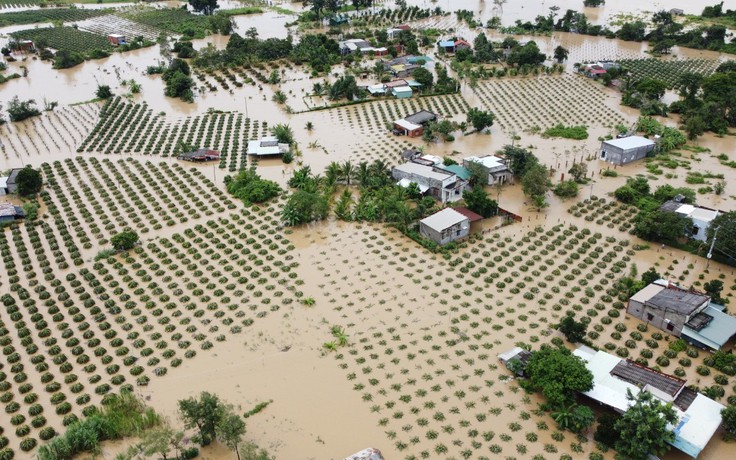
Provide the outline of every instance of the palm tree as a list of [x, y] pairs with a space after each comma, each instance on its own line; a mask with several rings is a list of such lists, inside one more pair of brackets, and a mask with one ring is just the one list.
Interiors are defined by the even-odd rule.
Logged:
[[350, 186], [351, 180], [355, 174], [355, 169], [350, 161], [346, 160], [342, 165], [341, 172], [342, 170], [342, 178], [346, 181], [346, 185]]
[[329, 164], [325, 170], [325, 180], [328, 185], [333, 185], [337, 183], [341, 178], [343, 171], [341, 167], [338, 163], [333, 161]]
[[293, 132], [289, 124], [281, 124], [281, 123], [274, 126], [270, 129], [271, 134], [277, 138], [279, 143], [285, 143], [291, 145], [294, 141], [294, 137]]
[[354, 175], [355, 178], [361, 187], [368, 187], [370, 180], [371, 174], [371, 170], [369, 164], [365, 161], [361, 161], [358, 165], [357, 169]]
[[354, 201], [350, 189], [345, 188], [340, 197], [335, 207], [335, 214], [337, 218], [346, 221], [351, 220], [352, 214], [352, 208]]

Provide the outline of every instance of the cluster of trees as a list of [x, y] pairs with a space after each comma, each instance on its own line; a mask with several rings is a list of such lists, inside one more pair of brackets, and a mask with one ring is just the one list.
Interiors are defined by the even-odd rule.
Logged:
[[131, 230], [126, 230], [115, 235], [111, 237], [110, 242], [114, 249], [118, 251], [124, 251], [132, 249], [136, 245], [139, 240], [139, 235], [135, 231]]
[[357, 84], [355, 77], [351, 75], [342, 75], [333, 83], [328, 87], [327, 91], [328, 99], [333, 100], [346, 99], [350, 101], [360, 96], [361, 92]]
[[21, 196], [30, 196], [38, 193], [43, 185], [43, 179], [41, 173], [37, 170], [28, 165], [21, 170], [16, 177], [17, 193]]
[[580, 162], [575, 162], [568, 171], [572, 178], [573, 179], [563, 180], [554, 187], [553, 192], [556, 195], [562, 198], [569, 198], [577, 196], [579, 192], [579, 184], [583, 184], [587, 183], [587, 164]]
[[335, 14], [345, 7], [351, 6], [358, 10], [362, 8], [368, 8], [373, 6], [374, 0], [302, 0], [303, 5], [310, 8], [310, 10], [314, 15], [317, 20], [326, 15], [333, 15]]
[[670, 112], [682, 114], [682, 126], [689, 139], [695, 139], [706, 131], [710, 131], [720, 134], [726, 134], [730, 128], [736, 127], [736, 96], [731, 89], [736, 87], [736, 61], [726, 61], [717, 68], [714, 74], [707, 76], [691, 73], [682, 74], [676, 87], [682, 100], [671, 103]]
[[673, 212], [668, 212], [660, 210], [661, 205], [678, 195], [682, 197], [682, 204], [691, 204], [695, 202], [695, 191], [686, 187], [676, 188], [668, 184], [659, 186], [652, 194], [648, 180], [642, 177], [628, 178], [626, 184], [616, 190], [614, 194], [619, 201], [635, 205], [640, 211], [634, 219], [634, 234], [644, 239], [670, 244], [676, 244], [678, 240], [692, 231], [692, 219]]
[[280, 194], [281, 189], [276, 182], [261, 178], [257, 173], [255, 167], [240, 171], [234, 178], [228, 175], [224, 179], [227, 191], [231, 194], [240, 199], [247, 205], [264, 202]]
[[622, 89], [622, 104], [631, 107], [639, 109], [643, 115], [648, 116], [654, 115], [667, 116], [668, 106], [660, 100], [664, 95], [667, 89], [667, 85], [664, 81], [649, 77], [645, 77], [639, 80], [634, 80], [625, 77]]
[[538, 159], [531, 151], [517, 146], [507, 145], [500, 151], [509, 161], [509, 168], [515, 177], [521, 178], [523, 192], [531, 200], [533, 205], [539, 210], [547, 206], [546, 195], [550, 188], [549, 171], [544, 165], [540, 164]]
[[7, 111], [9, 115], [10, 121], [15, 122], [21, 121], [31, 117], [40, 115], [41, 112], [36, 108], [36, 104], [34, 99], [20, 100], [18, 96], [14, 96], [8, 103]]
[[208, 16], [213, 14], [219, 7], [217, 0], [188, 0], [189, 4], [195, 12], [201, 13]]
[[172, 60], [167, 69], [164, 71], [162, 76], [165, 84], [165, 95], [171, 97], [177, 97], [188, 102], [193, 102], [194, 96], [192, 89], [194, 86], [194, 82], [190, 75], [191, 71], [189, 66], [186, 61], [177, 58]]

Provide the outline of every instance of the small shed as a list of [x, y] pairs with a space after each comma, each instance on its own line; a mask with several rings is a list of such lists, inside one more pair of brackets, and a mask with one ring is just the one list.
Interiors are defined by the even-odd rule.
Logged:
[[394, 131], [399, 134], [406, 135], [410, 137], [418, 137], [422, 136], [425, 128], [421, 125], [416, 124], [410, 122], [405, 119], [399, 119], [394, 122]]
[[12, 203], [0, 203], [0, 224], [12, 222], [18, 219], [26, 217], [23, 211], [21, 207], [13, 205]]
[[126, 36], [121, 34], [109, 34], [107, 37], [108, 41], [114, 46], [118, 46], [127, 44], [126, 43]]
[[603, 142], [600, 149], [600, 158], [613, 164], [622, 165], [645, 158], [651, 152], [655, 149], [656, 143], [649, 139], [639, 136], [629, 136], [624, 138], [608, 140]]
[[470, 231], [470, 220], [464, 215], [451, 208], [446, 208], [420, 221], [420, 234], [425, 237], [441, 245], [443, 245], [467, 236]]
[[407, 86], [398, 86], [400, 87], [395, 87], [391, 90], [393, 96], [399, 99], [402, 99], [411, 98], [413, 94], [413, 91], [411, 87]]
[[28, 39], [24, 39], [22, 40], [18, 40], [17, 45], [18, 43], [18, 50], [22, 52], [35, 52], [35, 45], [33, 41]]
[[682, 16], [685, 14], [683, 9], [677, 8], [673, 8], [669, 11], [672, 16]]
[[248, 141], [247, 148], [247, 152], [249, 155], [262, 156], [276, 156], [281, 155], [290, 151], [290, 147], [289, 144], [283, 143], [279, 143], [277, 138], [274, 136], [267, 136], [257, 140]]
[[179, 155], [178, 158], [180, 160], [198, 162], [215, 161], [220, 159], [220, 152], [216, 150], [208, 148], [201, 148], [190, 152], [186, 152]]
[[6, 193], [10, 194], [17, 193], [18, 186], [17, 183], [17, 177], [22, 168], [15, 168], [10, 171], [8, 178], [7, 176], [5, 187]]

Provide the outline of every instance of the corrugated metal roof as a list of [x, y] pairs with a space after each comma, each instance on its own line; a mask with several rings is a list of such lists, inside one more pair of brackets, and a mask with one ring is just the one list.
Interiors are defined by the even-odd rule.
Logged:
[[446, 208], [420, 221], [423, 224], [435, 230], [440, 231], [451, 227], [464, 221], [469, 221], [469, 219], [465, 216], [451, 208]]
[[686, 326], [683, 327], [682, 334], [687, 336], [716, 350], [720, 349], [730, 338], [736, 334], [736, 318], [715, 308], [709, 306], [703, 311], [714, 318], [708, 325], [699, 331]]
[[603, 143], [605, 144], [626, 150], [638, 148], [648, 146], [654, 145], [656, 143], [649, 139], [645, 138], [641, 136], [629, 136], [624, 138], [608, 140]]
[[453, 175], [452, 173], [435, 171], [432, 167], [412, 162], [408, 162], [394, 167], [394, 169], [403, 172], [437, 180], [442, 181]]

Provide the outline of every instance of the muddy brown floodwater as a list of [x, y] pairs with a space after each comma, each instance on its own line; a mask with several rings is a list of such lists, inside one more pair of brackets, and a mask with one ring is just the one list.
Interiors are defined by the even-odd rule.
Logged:
[[[722, 165], [719, 153], [733, 158], [735, 139], [707, 134], [674, 155], [679, 165], [651, 172], [640, 162], [617, 168], [597, 158], [601, 138], [615, 133], [615, 125], [633, 126], [640, 113], [620, 105], [620, 93], [572, 73], [572, 63], [603, 59], [646, 58], [648, 45], [558, 32], [549, 37], [532, 37], [548, 55], [559, 44], [569, 49], [570, 57], [563, 75], [506, 78], [462, 84], [460, 94], [382, 101], [309, 112], [329, 101], [308, 97], [315, 83], [333, 80], [335, 76], [312, 78], [309, 69], [266, 62], [258, 72], [281, 74], [280, 84], [249, 84], [255, 69], [232, 69], [232, 75], [243, 87], [222, 88], [213, 75], [195, 75], [199, 91], [191, 104], [165, 97], [160, 77], [143, 75], [145, 68], [162, 60], [158, 46], [93, 61], [59, 72], [32, 58], [8, 64], [10, 73], [26, 66], [30, 75], [0, 85], [0, 102], [20, 94], [61, 104], [55, 110], [26, 121], [0, 126], [0, 170], [45, 162], [56, 179], [40, 209], [44, 222], [35, 233], [25, 226], [2, 233], [11, 253], [0, 276], [0, 292], [25, 290], [39, 306], [45, 300], [37, 286], [53, 283], [55, 294], [69, 292], [72, 306], [87, 304], [77, 286], [83, 269], [102, 280], [87, 287], [108, 289], [127, 308], [106, 326], [122, 337], [138, 337], [156, 346], [146, 368], [168, 365], [171, 356], [188, 358], [134, 391], [178, 427], [177, 401], [205, 390], [216, 393], [242, 413], [263, 402], [272, 401], [264, 411], [247, 419], [247, 438], [272, 452], [278, 460], [338, 460], [368, 446], [380, 448], [387, 460], [414, 458], [556, 458], [564, 454], [583, 459], [598, 451], [590, 432], [583, 439], [558, 430], [550, 415], [537, 411], [540, 396], [526, 394], [495, 357], [520, 342], [535, 347], [559, 336], [553, 326], [568, 309], [589, 319], [595, 344], [634, 359], [651, 352], [650, 366], [668, 349], [670, 337], [659, 338], [651, 327], [633, 341], [638, 326], [606, 292], [620, 275], [651, 268], [689, 287], [722, 276], [725, 296], [734, 299], [734, 269], [686, 253], [645, 243], [627, 232], [636, 210], [617, 204], [610, 194], [630, 177], [647, 176], [653, 185], [687, 186], [687, 172], [723, 173], [727, 186], [720, 196], [703, 189], [697, 203], [726, 211], [735, 210], [736, 169]], [[292, 128], [301, 153], [290, 166], [278, 160], [257, 161], [258, 173], [285, 186], [295, 169], [307, 164], [317, 174], [332, 162], [385, 160], [391, 166], [408, 146], [456, 159], [493, 153], [511, 142], [532, 149], [541, 162], [555, 170], [550, 179], [557, 183], [575, 161], [587, 163], [590, 181], [573, 200], [549, 196], [549, 207], [539, 212], [529, 205], [518, 183], [488, 190], [501, 206], [524, 217], [521, 223], [503, 227], [497, 218], [486, 221], [483, 232], [448, 257], [431, 253], [384, 225], [327, 221], [294, 229], [282, 229], [277, 215], [282, 202], [247, 211], [220, 194], [224, 175], [255, 161], [238, 159], [227, 165], [192, 165], [143, 150], [122, 151], [125, 141], [108, 154], [103, 148], [76, 153], [98, 122], [101, 103], [75, 104], [92, 99], [98, 84], [108, 84], [134, 108], [143, 103], [167, 136], [214, 109], [248, 117], [255, 127], [241, 134], [253, 138], [259, 127], [285, 123]], [[461, 123], [472, 106], [493, 110], [497, 119], [489, 134], [457, 134], [455, 142], [433, 143], [391, 135], [386, 123], [422, 108]], [[508, 0], [499, 11], [489, 0], [407, 0], [408, 5], [479, 12], [484, 22], [498, 13], [505, 25], [547, 14], [550, 7], [581, 9], [582, 0], [536, 1]], [[698, 14], [703, 2], [621, 0], [584, 10], [595, 24], [672, 7]], [[93, 259], [108, 238], [128, 224], [141, 231], [143, 252], [96, 265]], [[239, 34], [254, 26], [262, 38], [286, 37], [292, 16], [270, 9], [263, 14], [234, 17]], [[588, 125], [589, 138], [581, 141], [545, 138], [536, 133], [557, 123]], [[470, 41], [477, 34], [451, 16], [416, 21], [413, 27], [455, 28]], [[716, 385], [716, 373], [701, 377], [695, 371], [708, 353], [702, 352], [681, 370], [691, 382], [703, 387]], [[705, 460], [732, 458], [733, 448], [716, 435], [699, 458]], [[715, 62], [731, 58], [714, 52], [675, 48], [673, 59], [702, 59]], [[29, 356], [21, 356], [30, 383], [39, 388], [46, 382]], [[218, 443], [202, 450], [202, 459], [234, 459], [234, 454]], [[332, 326], [344, 329], [348, 344], [328, 352]], [[135, 440], [105, 444], [101, 457], [112, 459]], [[19, 439], [5, 418], [0, 423], [20, 459]], [[212, 36], [193, 45], [225, 47], [229, 37]], [[131, 95], [121, 81], [133, 79], [142, 85], [142, 94]], [[112, 377], [82, 374], [88, 392], [95, 393], [91, 382]], [[48, 410], [48, 425], [62, 431], [61, 417]], [[78, 250], [79, 265], [62, 235], [68, 231]], [[135, 275], [146, 289], [119, 289]], [[160, 316], [159, 302], [173, 313], [148, 322], [146, 314]], [[271, 101], [277, 89], [288, 95], [284, 106]], [[265, 272], [252, 284], [240, 270]], [[673, 374], [684, 353], [661, 368]], [[279, 2], [280, 6], [300, 11], [302, 2]], [[368, 70], [357, 79], [362, 86], [373, 83]], [[39, 404], [51, 407], [51, 396], [40, 391]], [[730, 377], [722, 403], [735, 392]], [[443, 59], [430, 48], [421, 51], [439, 62]], [[183, 355], [191, 340], [197, 356]], [[681, 460], [685, 457], [672, 451], [664, 459]], [[7, 324], [14, 321], [2, 309], [0, 319]], [[617, 177], [601, 176], [605, 169], [615, 169]], [[676, 116], [659, 121], [677, 127]], [[313, 307], [300, 303], [304, 297], [314, 298]], [[14, 279], [6, 271], [23, 266]], [[375, 63], [365, 59], [360, 65], [369, 70]], [[51, 336], [64, 342], [60, 327]], [[728, 0], [723, 7], [736, 9], [736, 1]], [[44, 320], [57, 321], [42, 310]]]

